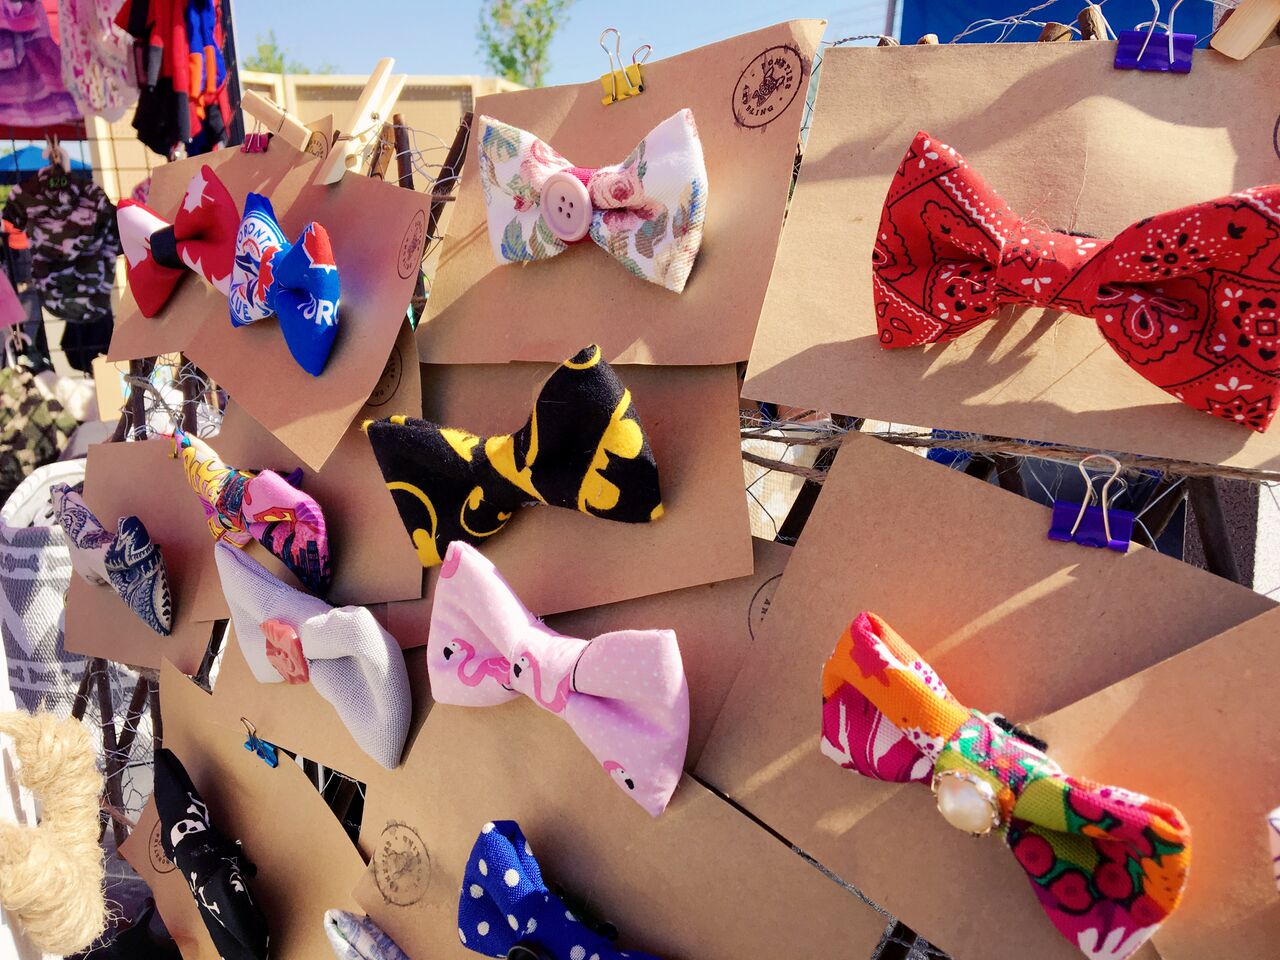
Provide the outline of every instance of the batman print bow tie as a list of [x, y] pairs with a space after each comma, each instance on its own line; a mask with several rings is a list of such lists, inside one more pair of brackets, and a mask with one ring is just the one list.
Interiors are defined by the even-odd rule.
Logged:
[[689, 694], [676, 634], [664, 629], [615, 631], [587, 640], [559, 635], [531, 614], [488, 560], [466, 543], [450, 544], [436, 588], [428, 637], [427, 665], [433, 699], [442, 704], [488, 707], [524, 696], [565, 720], [617, 785], [654, 817], [664, 811], [681, 777], [689, 735]]
[[542, 387], [528, 422], [514, 434], [480, 437], [465, 431], [401, 416], [366, 423], [365, 428], [385, 480], [424, 567], [438, 566], [449, 543], [459, 540], [476, 545], [502, 528], [519, 505], [535, 501], [621, 522], [649, 522], [663, 514], [657, 466], [629, 392], [593, 344], [562, 364]]
[[214, 288], [227, 295], [230, 289], [236, 234], [240, 219], [237, 207], [229, 192], [209, 166], [205, 165], [191, 180], [172, 225], [147, 207], [130, 199], [122, 200], [117, 209], [117, 223], [127, 266], [128, 283], [143, 316], [153, 317], [164, 307], [181, 279], [190, 270], [202, 275]]
[[1093, 318], [1102, 336], [1130, 368], [1190, 407], [1261, 432], [1270, 424], [1280, 397], [1280, 186], [1258, 187], [1137, 221], [1109, 240], [1049, 231], [1031, 225], [1015, 214], [953, 148], [919, 132], [890, 183], [873, 254], [874, 297], [882, 346], [907, 347], [952, 339], [990, 319], [1006, 304], [1033, 305]]
[[485, 824], [473, 847], [464, 872], [458, 911], [458, 930], [460, 942], [473, 952], [516, 960], [656, 960], [653, 955], [636, 951], [623, 951], [594, 924], [590, 924], [547, 887], [530, 845], [515, 821], [498, 821]]
[[592, 169], [576, 166], [535, 135], [488, 117], [480, 117], [479, 163], [491, 241], [498, 259], [513, 263], [551, 258], [588, 236], [633, 274], [678, 293], [683, 290], [701, 244], [707, 199], [707, 176], [701, 144], [691, 110], [683, 109], [653, 129], [621, 164]]
[[319, 377], [327, 364], [339, 326], [340, 280], [328, 233], [322, 225], [312, 222], [305, 227], [297, 243], [290, 245], [276, 220], [270, 200], [252, 192], [246, 198], [244, 214], [235, 237], [234, 262], [229, 297], [232, 325], [244, 326], [275, 315], [291, 355], [308, 374]]
[[864, 612], [845, 630], [823, 672], [822, 752], [840, 765], [874, 779], [932, 784], [941, 814], [954, 826], [976, 835], [998, 830], [1027, 874], [1040, 905], [1062, 935], [1088, 955], [1122, 960], [1138, 949], [1177, 907], [1185, 885], [1190, 862], [1190, 831], [1175, 807], [1130, 791], [1069, 776], [1026, 735], [960, 703], [926, 662], [877, 615]]
[[220, 958], [224, 960], [267, 960], [269, 946], [268, 924], [250, 889], [248, 879], [254, 874], [239, 845], [223, 835], [211, 821], [209, 809], [177, 756], [170, 750], [163, 748], [155, 751], [155, 803], [159, 821], [159, 837], [164, 855], [175, 864], [192, 892], [199, 914]]
[[271, 470], [256, 472], [235, 469], [224, 463], [213, 449], [201, 438], [180, 430], [173, 435], [176, 453], [180, 456], [190, 485], [201, 501], [210, 529], [216, 541], [229, 543], [242, 549], [255, 539], [286, 565], [307, 590], [320, 595], [327, 591], [331, 578], [329, 551], [325, 520], [319, 504], [310, 496], [296, 488], [301, 476], [283, 477]]
[[167, 571], [159, 548], [152, 542], [142, 521], [136, 515], [120, 518], [116, 534], [111, 534], [83, 502], [82, 485], [55, 484], [51, 489], [53, 509], [58, 523], [70, 541], [69, 547], [73, 566], [77, 573], [90, 583], [108, 583], [131, 610], [158, 635], [169, 636], [172, 628], [172, 601]]

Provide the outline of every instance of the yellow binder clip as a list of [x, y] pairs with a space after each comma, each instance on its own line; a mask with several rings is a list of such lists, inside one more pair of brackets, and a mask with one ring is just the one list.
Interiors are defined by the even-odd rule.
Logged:
[[[623, 66], [620, 51], [620, 32], [615, 28], [609, 27], [600, 35], [600, 45], [609, 58], [610, 71], [599, 78], [604, 96], [601, 101], [604, 106], [644, 93], [644, 87], [641, 66], [648, 58], [652, 51], [652, 44], [643, 44], [634, 51], [631, 63]], [[614, 38], [614, 47], [611, 51], [604, 41], [611, 33]]]

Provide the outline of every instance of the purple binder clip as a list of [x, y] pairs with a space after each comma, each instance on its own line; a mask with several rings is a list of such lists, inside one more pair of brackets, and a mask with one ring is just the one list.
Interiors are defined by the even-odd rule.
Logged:
[[1194, 45], [1197, 39], [1195, 34], [1173, 33], [1174, 17], [1183, 0], [1177, 0], [1172, 8], [1167, 26], [1161, 42], [1152, 43], [1156, 28], [1163, 25], [1158, 22], [1160, 10], [1159, 0], [1153, 0], [1154, 20], [1139, 25], [1133, 30], [1121, 31], [1117, 36], [1118, 44], [1113, 64], [1116, 69], [1136, 69], [1144, 71], [1186, 73], [1191, 71]]
[[[1099, 548], [1104, 547], [1122, 553], [1126, 552], [1131, 540], [1134, 521], [1134, 513], [1110, 508], [1110, 486], [1120, 477], [1121, 466], [1113, 457], [1095, 453], [1083, 459], [1078, 467], [1086, 482], [1086, 496], [1084, 502], [1079, 504], [1055, 499], [1052, 510], [1051, 526], [1048, 532], [1048, 539]], [[1113, 466], [1113, 473], [1103, 485], [1099, 505], [1095, 505], [1094, 478], [1090, 476], [1085, 465], [1092, 459], [1106, 460]]]

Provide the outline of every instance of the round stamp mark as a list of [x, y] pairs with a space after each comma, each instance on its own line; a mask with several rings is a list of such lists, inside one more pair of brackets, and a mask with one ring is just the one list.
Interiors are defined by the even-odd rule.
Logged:
[[763, 127], [775, 120], [787, 110], [804, 88], [807, 74], [805, 61], [795, 48], [785, 45], [768, 48], [751, 61], [743, 71], [735, 86], [732, 96], [732, 107], [737, 125], [749, 128]]
[[161, 836], [162, 825], [158, 819], [151, 832], [148, 847], [150, 861], [153, 868], [158, 874], [167, 874], [176, 869], [176, 865], [167, 857], [164, 851]]
[[390, 401], [397, 391], [402, 379], [404, 368], [403, 359], [398, 345], [394, 345], [380, 379], [367, 400], [367, 405], [373, 407], [380, 406]]
[[371, 866], [377, 888], [386, 903], [398, 906], [411, 906], [420, 901], [427, 891], [431, 870], [430, 858], [425, 845], [416, 830], [406, 824], [392, 821], [384, 828], [373, 855]]
[[747, 624], [750, 638], [753, 642], [756, 638], [756, 630], [763, 622], [769, 610], [773, 597], [782, 574], [777, 574], [767, 580], [759, 586], [753, 595], [749, 606]]
[[415, 214], [403, 237], [398, 258], [398, 272], [401, 279], [407, 279], [413, 275], [414, 270], [420, 269], [426, 236], [426, 213], [420, 208]]

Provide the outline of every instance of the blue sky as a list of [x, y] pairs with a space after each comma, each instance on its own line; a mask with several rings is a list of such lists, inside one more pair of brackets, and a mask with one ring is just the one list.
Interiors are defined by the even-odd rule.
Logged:
[[[398, 71], [416, 74], [491, 74], [478, 55], [475, 32], [480, 0], [265, 0], [240, 0], [235, 4], [236, 34], [242, 51], [253, 51], [257, 36], [272, 29], [289, 56], [306, 64], [332, 63], [341, 73], [368, 73], [381, 56], [394, 56]], [[603, 28], [615, 25], [621, 32], [625, 56], [642, 43], [653, 43], [655, 59], [788, 19], [803, 17], [827, 18], [827, 40], [855, 34], [883, 32], [887, 0], [830, 0], [808, 3], [791, 0], [648, 0], [638, 3], [578, 0], [552, 44], [549, 84], [581, 82], [606, 72], [607, 61], [597, 42]]]

